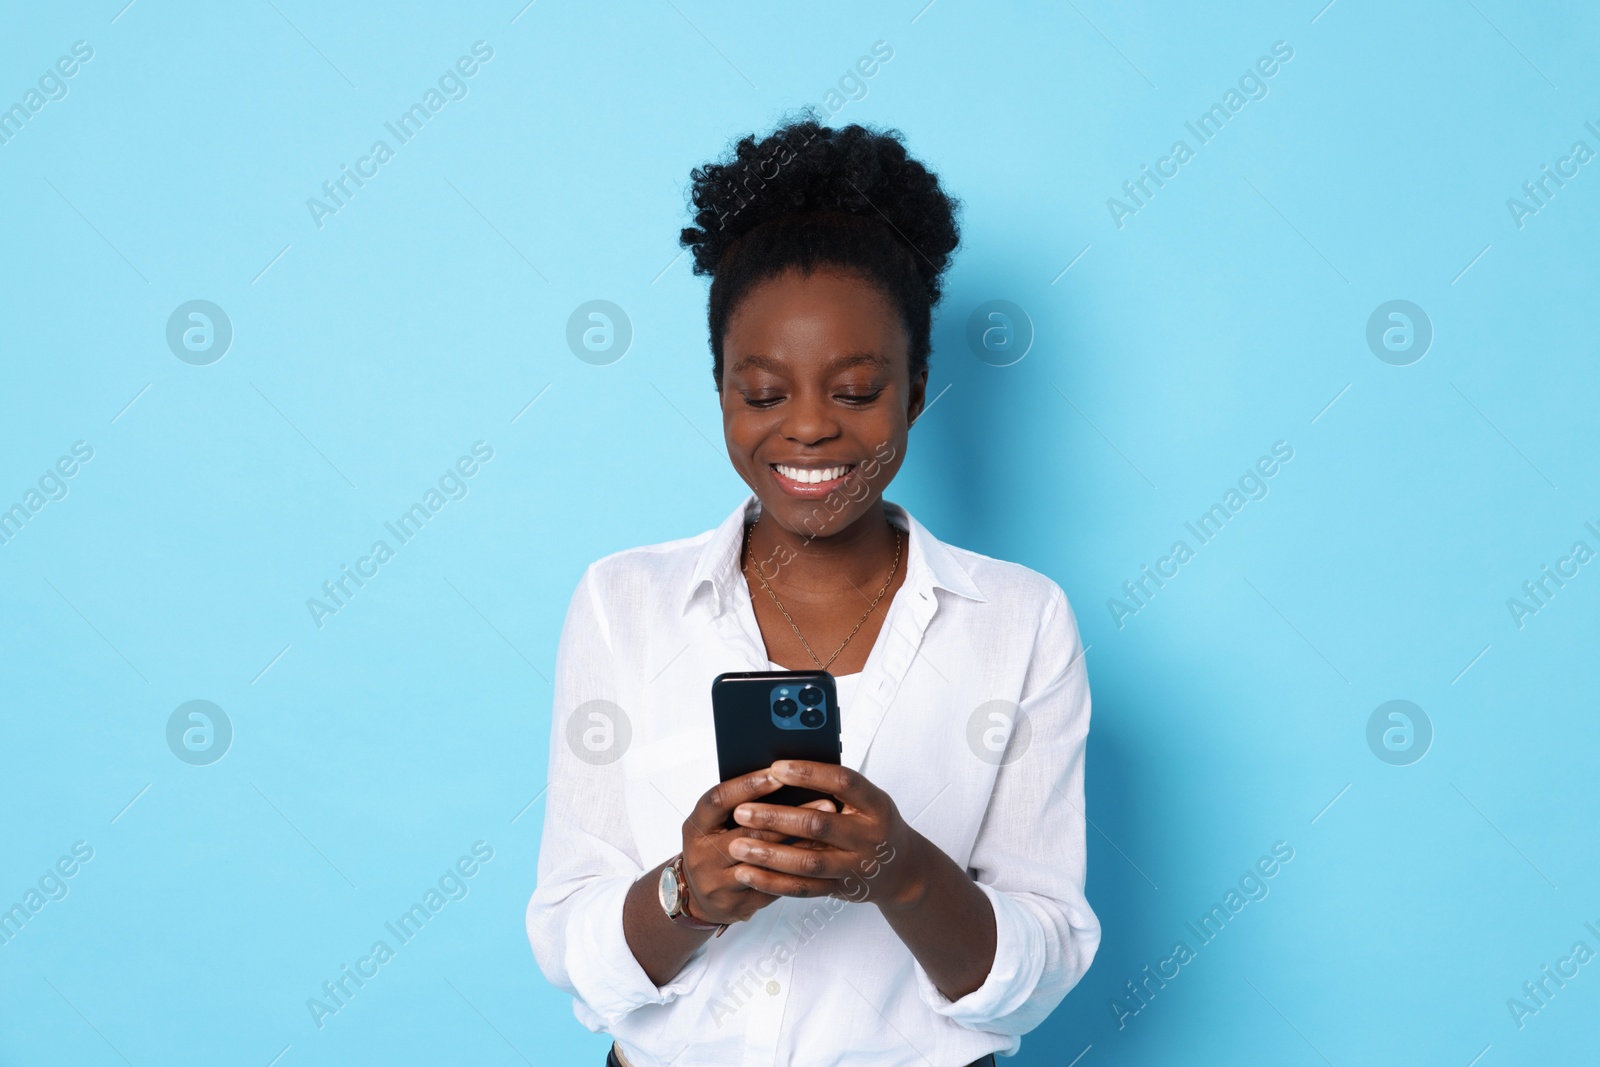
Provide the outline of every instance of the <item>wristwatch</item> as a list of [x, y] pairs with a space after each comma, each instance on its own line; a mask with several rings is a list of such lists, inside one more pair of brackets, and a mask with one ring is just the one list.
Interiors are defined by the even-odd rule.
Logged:
[[719, 938], [728, 924], [709, 923], [696, 918], [688, 912], [689, 890], [683, 867], [683, 856], [681, 852], [662, 869], [658, 884], [658, 898], [665, 914], [673, 922], [686, 928], [703, 931], [714, 930]]

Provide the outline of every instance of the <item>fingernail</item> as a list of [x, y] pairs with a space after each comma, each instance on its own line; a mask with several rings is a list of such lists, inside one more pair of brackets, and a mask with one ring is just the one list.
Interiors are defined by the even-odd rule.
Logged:
[[734, 812], [734, 816], [737, 821], [741, 821], [748, 820], [752, 814], [752, 809], [746, 805], [739, 805]]

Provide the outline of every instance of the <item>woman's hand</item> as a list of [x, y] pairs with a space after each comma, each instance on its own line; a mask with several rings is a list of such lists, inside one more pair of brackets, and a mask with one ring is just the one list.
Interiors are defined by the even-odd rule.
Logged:
[[[987, 895], [961, 866], [904, 821], [891, 797], [856, 771], [830, 764], [785, 759], [767, 770], [775, 783], [809, 788], [838, 798], [840, 810], [832, 812], [814, 804], [809, 810], [760, 801], [771, 789], [746, 790], [746, 798], [734, 804], [734, 820], [746, 833], [725, 842], [729, 853], [740, 862], [729, 870], [732, 879], [763, 899], [761, 907], [777, 896], [809, 897], [834, 896], [874, 904], [943, 995], [954, 1002], [982, 987], [993, 965], [998, 939], [997, 919]], [[805, 839], [788, 845], [770, 835]]]
[[[755, 790], [734, 805], [734, 820], [748, 832], [725, 843], [729, 854], [739, 863], [728, 870], [728, 877], [764, 898], [763, 905], [775, 896], [839, 896], [855, 901], [870, 900], [886, 910], [914, 907], [925, 891], [922, 837], [904, 821], [891, 797], [856, 771], [836, 765], [800, 760], [776, 761], [769, 770], [775, 783], [803, 787], [830, 794], [844, 805], [837, 813], [814, 803], [801, 808], [759, 802], [770, 789]], [[791, 844], [780, 843], [786, 836], [805, 839]]]
[[[742, 864], [732, 847], [739, 840], [767, 843], [782, 842], [788, 835], [777, 831], [739, 827], [729, 830], [725, 824], [734, 807], [767, 795], [784, 785], [766, 769], [721, 782], [701, 796], [681, 829], [685, 876], [689, 895], [688, 910], [692, 916], [705, 922], [726, 923], [744, 921], [777, 898], [773, 894], [762, 892], [737, 879], [732, 872]], [[804, 806], [808, 809], [829, 813], [835, 809], [832, 802], [823, 798]]]

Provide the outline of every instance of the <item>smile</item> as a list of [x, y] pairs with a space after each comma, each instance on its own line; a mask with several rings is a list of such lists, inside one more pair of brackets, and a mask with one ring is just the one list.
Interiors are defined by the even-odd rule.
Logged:
[[839, 464], [822, 467], [802, 467], [783, 464], [770, 464], [779, 486], [792, 495], [809, 497], [825, 495], [842, 484], [855, 468], [856, 464]]

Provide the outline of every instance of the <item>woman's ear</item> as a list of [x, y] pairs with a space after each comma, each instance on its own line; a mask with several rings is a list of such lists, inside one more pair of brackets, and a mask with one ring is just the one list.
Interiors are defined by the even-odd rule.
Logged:
[[926, 366], [912, 376], [908, 393], [908, 406], [907, 417], [908, 429], [921, 414], [924, 408], [929, 371]]

